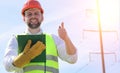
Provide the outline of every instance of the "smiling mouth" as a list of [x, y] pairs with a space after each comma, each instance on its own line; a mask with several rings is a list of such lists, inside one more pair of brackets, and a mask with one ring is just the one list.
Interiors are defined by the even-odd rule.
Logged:
[[38, 23], [37, 19], [31, 19], [30, 22], [32, 24], [37, 24]]

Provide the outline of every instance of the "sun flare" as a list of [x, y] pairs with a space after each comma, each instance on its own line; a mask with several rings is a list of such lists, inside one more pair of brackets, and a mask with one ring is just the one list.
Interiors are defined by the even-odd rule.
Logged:
[[111, 30], [112, 28], [112, 30], [117, 28], [119, 26], [117, 26], [119, 23], [119, 2], [118, 1], [120, 0], [99, 0], [99, 7], [100, 11], [99, 9], [100, 13], [100, 17], [101, 25], [103, 30]]

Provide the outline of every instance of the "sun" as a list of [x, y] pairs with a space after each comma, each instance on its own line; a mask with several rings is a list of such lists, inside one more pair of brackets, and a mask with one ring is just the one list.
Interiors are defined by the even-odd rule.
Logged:
[[119, 0], [101, 0], [97, 1], [99, 2], [99, 7], [100, 15], [100, 19], [101, 25], [103, 30], [113, 30], [117, 28], [118, 28], [119, 20]]

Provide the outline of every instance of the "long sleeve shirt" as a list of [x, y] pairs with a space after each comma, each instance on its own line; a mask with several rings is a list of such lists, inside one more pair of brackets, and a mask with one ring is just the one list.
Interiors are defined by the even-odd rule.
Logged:
[[[15, 57], [18, 56], [18, 43], [16, 37], [17, 36], [12, 36], [12, 37], [9, 41], [5, 52], [4, 63], [4, 65], [7, 71], [12, 72], [14, 71], [16, 73], [24, 73], [22, 68], [20, 68], [16, 67], [12, 64]], [[51, 34], [53, 39], [54, 39], [55, 44], [57, 49], [59, 58], [67, 62], [72, 63], [76, 62], [77, 58], [77, 52], [73, 55], [71, 55], [67, 54], [66, 49], [66, 47], [64, 41], [57, 36], [52, 34]], [[25, 33], [29, 35], [33, 35], [27, 30]], [[42, 29], [40, 32], [35, 35], [38, 35], [44, 33], [42, 31]]]

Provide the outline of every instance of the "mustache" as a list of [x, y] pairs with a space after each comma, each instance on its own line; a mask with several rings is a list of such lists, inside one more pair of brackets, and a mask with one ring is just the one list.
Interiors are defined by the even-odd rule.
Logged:
[[31, 18], [30, 21], [33, 20], [39, 20], [36, 18]]

